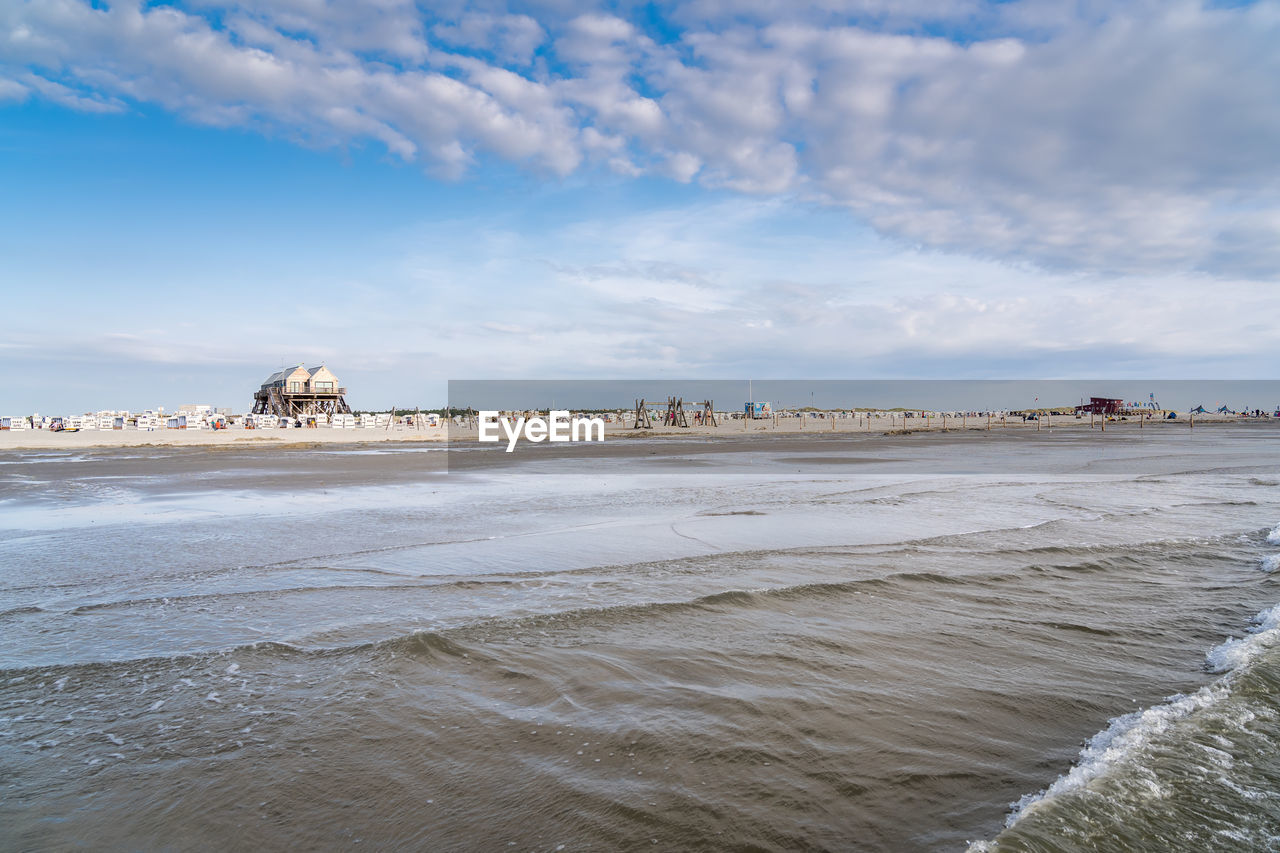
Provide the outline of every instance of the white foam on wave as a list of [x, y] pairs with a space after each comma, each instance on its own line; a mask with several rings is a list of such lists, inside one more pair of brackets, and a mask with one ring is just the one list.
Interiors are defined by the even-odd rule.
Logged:
[[1262, 652], [1280, 642], [1280, 604], [1261, 612], [1254, 619], [1254, 624], [1246, 635], [1240, 639], [1230, 638], [1210, 651], [1206, 657], [1211, 670], [1215, 672], [1227, 672], [1245, 665]]
[[1277, 525], [1267, 536], [1267, 542], [1274, 544], [1280, 544], [1280, 525]]
[[1262, 570], [1270, 573], [1280, 570], [1280, 554], [1264, 556], [1261, 560], [1261, 566]]
[[1227, 689], [1221, 680], [1188, 695], [1179, 694], [1169, 698], [1166, 703], [1114, 718], [1106, 729], [1093, 736], [1082, 750], [1076, 765], [1041, 792], [1025, 795], [1014, 805], [1005, 823], [1009, 828], [1040, 804], [1085, 786], [1168, 730], [1173, 723], [1214, 703], [1227, 694]]
[[[1009, 828], [1040, 805], [1065, 793], [1082, 788], [1120, 763], [1137, 754], [1179, 720], [1212, 706], [1229, 696], [1234, 674], [1267, 649], [1280, 644], [1280, 604], [1258, 613], [1248, 634], [1241, 639], [1230, 638], [1209, 652], [1206, 658], [1213, 672], [1226, 673], [1217, 680], [1193, 693], [1173, 695], [1162, 704], [1114, 718], [1106, 729], [1093, 736], [1082, 750], [1076, 765], [1041, 792], [1025, 795], [1014, 805], [1004, 825]], [[988, 842], [975, 842], [968, 847], [969, 853], [977, 853], [992, 849]], [[1153, 777], [1149, 783], [1157, 786]]]

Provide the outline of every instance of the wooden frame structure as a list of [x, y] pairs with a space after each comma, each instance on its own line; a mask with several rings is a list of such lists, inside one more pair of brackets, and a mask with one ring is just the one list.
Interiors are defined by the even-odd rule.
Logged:
[[[682, 397], [670, 396], [666, 403], [666, 409], [661, 420], [661, 425], [688, 428], [690, 424]], [[648, 410], [649, 403], [643, 399], [636, 399], [635, 404], [633, 429], [652, 429], [654, 424], [653, 419]], [[718, 426], [718, 421], [715, 414], [713, 401], [705, 400], [700, 403], [695, 419], [702, 425]]]
[[647, 402], [643, 399], [637, 399], [635, 405], [635, 417], [633, 429], [652, 429], [652, 421], [647, 408]]
[[674, 426], [687, 428], [689, 426], [683, 404], [683, 399], [672, 396], [668, 398], [667, 405], [667, 409], [663, 419], [664, 426]]

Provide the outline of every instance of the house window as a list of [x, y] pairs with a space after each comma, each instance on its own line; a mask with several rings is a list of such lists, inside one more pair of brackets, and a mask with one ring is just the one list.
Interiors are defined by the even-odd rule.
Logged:
[[316, 383], [316, 387], [317, 391], [333, 391], [333, 382], [329, 381], [320, 381]]
[[292, 393], [301, 392], [301, 383], [296, 381], [291, 381], [289, 384], [289, 391]]

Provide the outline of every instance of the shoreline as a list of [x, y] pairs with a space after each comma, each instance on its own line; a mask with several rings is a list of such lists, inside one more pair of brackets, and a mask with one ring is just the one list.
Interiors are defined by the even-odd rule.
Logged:
[[[1095, 431], [1104, 436], [1106, 432], [1142, 433], [1149, 429], [1163, 432], [1210, 428], [1280, 426], [1280, 420], [1205, 416], [1194, 420], [1116, 421], [1107, 424], [1105, 430], [1085, 419], [1066, 418], [1046, 424], [1019, 421], [987, 424], [984, 418], [958, 425], [953, 418], [944, 426], [939, 418], [924, 423], [921, 419], [785, 419], [776, 424], [770, 420], [728, 422], [715, 427], [659, 427], [637, 430], [614, 423], [606, 425], [605, 441], [621, 441], [652, 438], [747, 439], [776, 436], [827, 438], [837, 436], [889, 437], [922, 434], [994, 433], [1013, 434]], [[393, 425], [390, 429], [361, 430], [322, 428], [278, 430], [94, 430], [74, 432], [37, 430], [0, 431], [0, 452], [67, 450], [102, 450], [136, 448], [287, 449], [386, 444], [476, 443], [476, 430], [441, 426], [421, 429]]]

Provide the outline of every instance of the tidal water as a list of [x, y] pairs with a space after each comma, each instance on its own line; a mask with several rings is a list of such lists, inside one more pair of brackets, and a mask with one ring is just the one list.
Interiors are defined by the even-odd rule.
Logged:
[[602, 446], [491, 451], [402, 446], [259, 450], [137, 449], [0, 454], [0, 849], [834, 850], [909, 851], [1280, 850], [1280, 430], [1263, 425], [1103, 434], [1081, 432], [612, 441]]

